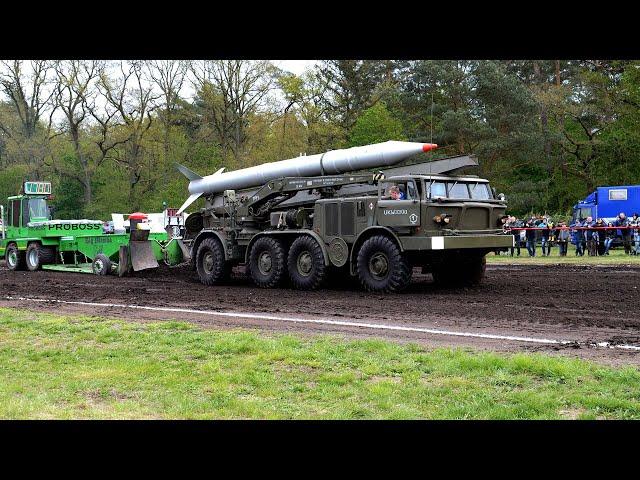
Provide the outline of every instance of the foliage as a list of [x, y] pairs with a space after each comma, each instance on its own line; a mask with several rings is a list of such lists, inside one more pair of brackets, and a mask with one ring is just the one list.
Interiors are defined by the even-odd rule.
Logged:
[[356, 121], [351, 131], [349, 142], [349, 146], [359, 146], [391, 140], [405, 140], [403, 132], [402, 123], [398, 120], [392, 117], [384, 102], [378, 102], [377, 104], [363, 111]]

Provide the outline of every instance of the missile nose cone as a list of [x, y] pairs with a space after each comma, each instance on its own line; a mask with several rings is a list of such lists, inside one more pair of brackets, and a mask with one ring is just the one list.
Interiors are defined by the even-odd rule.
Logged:
[[427, 152], [435, 149], [439, 147], [438, 146], [437, 144], [425, 143], [427, 144], [423, 144], [423, 148], [422, 146], [423, 152]]

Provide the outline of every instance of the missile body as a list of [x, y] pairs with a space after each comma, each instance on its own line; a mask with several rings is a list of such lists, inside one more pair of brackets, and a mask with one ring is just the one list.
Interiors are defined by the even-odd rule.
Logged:
[[223, 173], [221, 169], [209, 176], [201, 177], [182, 165], [177, 165], [178, 170], [186, 176], [190, 181], [188, 189], [190, 196], [181, 207], [178, 213], [182, 212], [201, 195], [220, 193], [226, 190], [238, 190], [262, 185], [274, 179], [284, 177], [304, 177], [322, 175], [331, 175], [366, 169], [393, 165], [413, 155], [435, 149], [438, 145], [412, 142], [390, 141], [382, 143], [330, 151], [320, 154], [299, 157]]

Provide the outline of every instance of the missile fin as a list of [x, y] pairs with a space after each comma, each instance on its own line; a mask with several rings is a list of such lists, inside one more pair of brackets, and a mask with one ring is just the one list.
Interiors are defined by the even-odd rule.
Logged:
[[184, 203], [180, 208], [176, 214], [180, 214], [187, 208], [203, 194], [201, 193], [195, 193], [197, 194], [192, 194]]
[[198, 180], [202, 178], [202, 177], [181, 164], [176, 163], [176, 168], [190, 181]]
[[214, 173], [213, 175], [217, 175], [223, 173], [223, 171], [224, 171], [226, 167], [223, 167], [221, 168]]

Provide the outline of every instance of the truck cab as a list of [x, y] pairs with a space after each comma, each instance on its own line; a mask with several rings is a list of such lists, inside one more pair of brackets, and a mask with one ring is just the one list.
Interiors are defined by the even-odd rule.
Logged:
[[377, 196], [325, 198], [316, 202], [313, 217], [313, 228], [328, 248], [328, 255], [334, 265], [339, 266], [348, 262], [352, 276], [359, 273], [358, 259], [363, 246], [374, 237], [383, 237], [393, 242], [409, 265], [422, 267], [423, 272], [430, 272], [444, 283], [455, 283], [455, 275], [477, 283], [484, 273], [484, 257], [488, 252], [505, 250], [513, 245], [513, 236], [504, 234], [500, 220], [506, 209], [505, 201], [496, 197], [487, 180], [472, 176], [410, 175], [390, 177], [379, 181]]

